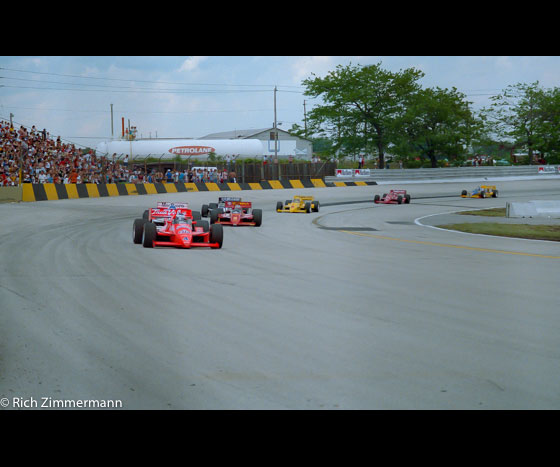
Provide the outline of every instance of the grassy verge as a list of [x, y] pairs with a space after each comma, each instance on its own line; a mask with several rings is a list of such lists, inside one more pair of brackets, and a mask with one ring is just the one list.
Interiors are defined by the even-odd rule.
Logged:
[[493, 217], [505, 217], [506, 213], [506, 207], [502, 208], [495, 208], [479, 210], [467, 211], [458, 212], [457, 214], [466, 215], [484, 216]]
[[482, 222], [468, 223], [455, 224], [439, 225], [440, 228], [478, 234], [482, 234], [509, 237], [542, 240], [560, 241], [560, 225], [539, 225], [517, 224], [509, 224]]

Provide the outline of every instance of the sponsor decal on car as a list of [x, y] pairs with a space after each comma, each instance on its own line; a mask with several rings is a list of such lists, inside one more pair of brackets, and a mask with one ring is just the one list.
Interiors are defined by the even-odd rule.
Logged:
[[157, 217], [172, 217], [176, 214], [176, 210], [172, 209], [168, 209], [164, 208], [165, 209], [152, 208], [151, 213], [152, 218]]

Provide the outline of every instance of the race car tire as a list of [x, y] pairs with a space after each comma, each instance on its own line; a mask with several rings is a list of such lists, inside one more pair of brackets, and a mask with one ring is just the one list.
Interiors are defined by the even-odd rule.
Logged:
[[198, 211], [191, 211], [192, 215], [192, 220], [195, 221], [202, 219], [200, 218], [202, 217], [200, 212]]
[[208, 217], [209, 211], [209, 206], [205, 204], [206, 205], [202, 205], [201, 212], [201, 216], [204, 217]]
[[486, 192], [482, 191], [480, 193], [480, 198], [485, 198], [485, 193]]
[[314, 201], [312, 204], [312, 211], [315, 212], [319, 212], [319, 205], [320, 205], [319, 201]]
[[402, 196], [403, 195], [398, 195], [397, 200], [397, 204], [402, 204], [403, 199]]
[[220, 224], [215, 224], [211, 226], [210, 231], [210, 243], [217, 243], [220, 245], [216, 247], [211, 247], [214, 248], [221, 248], [223, 243], [223, 226]]
[[196, 222], [196, 226], [198, 227], [202, 227], [204, 233], [208, 232], [209, 230], [209, 225], [208, 221], [204, 220], [199, 220]]
[[461, 196], [467, 196], [467, 192], [468, 191], [464, 190], [461, 192]]
[[216, 209], [210, 211], [210, 224], [215, 224], [218, 219], [218, 213]]
[[144, 224], [144, 233], [143, 246], [147, 248], [153, 248], [153, 244], [155, 240], [157, 235], [157, 231], [156, 226], [153, 222], [148, 222]]
[[281, 201], [278, 201], [277, 204], [276, 208], [277, 212], [281, 211], [283, 209], [283, 205]]
[[291, 202], [291, 200], [286, 200], [285, 203], [285, 205], [289, 205]]
[[135, 219], [133, 225], [133, 243], [138, 244], [142, 243], [142, 239], [144, 231], [144, 229], [145, 219]]
[[262, 210], [260, 209], [253, 209], [252, 213], [253, 215], [253, 221], [255, 222], [255, 226], [261, 226], [262, 222]]
[[374, 197], [374, 202], [379, 202], [380, 198], [380, 197], [377, 193]]
[[411, 198], [412, 197], [408, 194], [406, 194], [405, 197], [405, 202], [406, 204], [410, 204]]
[[310, 202], [306, 202], [304, 206], [305, 206], [305, 211], [306, 213], [310, 213], [311, 211], [311, 204]]
[[148, 220], [149, 218], [149, 210], [145, 210], [143, 213], [143, 218], [144, 220]]
[[381, 201], [384, 201], [387, 196], [387, 195], [385, 192], [382, 196]]
[[498, 190], [495, 190], [493, 193], [492, 197], [497, 198], [498, 196]]
[[209, 208], [210, 210], [215, 209], [219, 206], [218, 205], [217, 203], [209, 203]]

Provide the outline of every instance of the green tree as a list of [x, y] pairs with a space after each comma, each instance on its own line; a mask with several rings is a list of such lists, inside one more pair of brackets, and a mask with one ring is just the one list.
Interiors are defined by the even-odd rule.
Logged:
[[488, 120], [489, 127], [497, 137], [503, 137], [513, 142], [516, 146], [521, 147], [528, 151], [529, 164], [533, 164], [533, 154], [537, 146], [543, 144], [543, 104], [545, 100], [545, 94], [537, 82], [530, 84], [519, 83], [509, 86], [499, 94], [491, 97], [492, 105], [482, 110]]
[[392, 128], [393, 150], [396, 154], [418, 156], [429, 159], [432, 167], [437, 167], [437, 156], [443, 156], [453, 158], [464, 155], [476, 137], [482, 133], [483, 126], [482, 119], [475, 117], [469, 106], [470, 102], [465, 100], [465, 95], [459, 92], [454, 87], [450, 90], [437, 87], [421, 90], [409, 96], [401, 115], [394, 120]]
[[536, 131], [535, 146], [542, 154], [546, 155], [546, 158], [549, 163], [560, 163], [560, 88], [555, 87], [551, 89], [546, 89], [537, 94], [538, 110], [538, 125]]
[[308, 124], [315, 128], [322, 128], [333, 140], [335, 149], [354, 153], [363, 151], [370, 154], [377, 153], [379, 160], [379, 167], [384, 168], [384, 158], [389, 142], [389, 133], [395, 116], [402, 112], [403, 106], [408, 96], [418, 91], [420, 87], [416, 82], [425, 75], [421, 71], [410, 68], [395, 73], [382, 69], [380, 64], [365, 66], [339, 65], [324, 78], [314, 77], [302, 81], [306, 89], [304, 94], [313, 98], [321, 98], [323, 102], [312, 109], [308, 116]]

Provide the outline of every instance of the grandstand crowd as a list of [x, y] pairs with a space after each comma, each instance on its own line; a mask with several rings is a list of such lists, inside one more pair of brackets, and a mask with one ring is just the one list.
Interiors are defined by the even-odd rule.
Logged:
[[29, 130], [22, 125], [17, 130], [10, 122], [0, 121], [0, 186], [19, 186], [20, 170], [23, 183], [54, 183], [58, 184], [95, 183], [112, 183], [125, 182], [132, 183], [177, 182], [212, 182], [235, 181], [235, 173], [224, 170], [193, 168], [179, 172], [168, 169], [165, 173], [157, 169], [146, 169], [140, 166], [129, 167], [127, 156], [121, 161], [114, 155], [110, 158], [98, 156], [92, 150], [84, 152], [73, 144], [62, 142], [60, 137], [53, 139], [46, 130], [37, 130], [34, 125]]
[[13, 186], [19, 184], [20, 170], [23, 183], [103, 183], [126, 176], [125, 169], [119, 161], [110, 161], [105, 157], [97, 157], [93, 151], [84, 152], [73, 144], [63, 143], [59, 137], [54, 140], [44, 128], [41, 132], [34, 126], [29, 130], [22, 125], [17, 130], [10, 122], [0, 121], [0, 186]]

